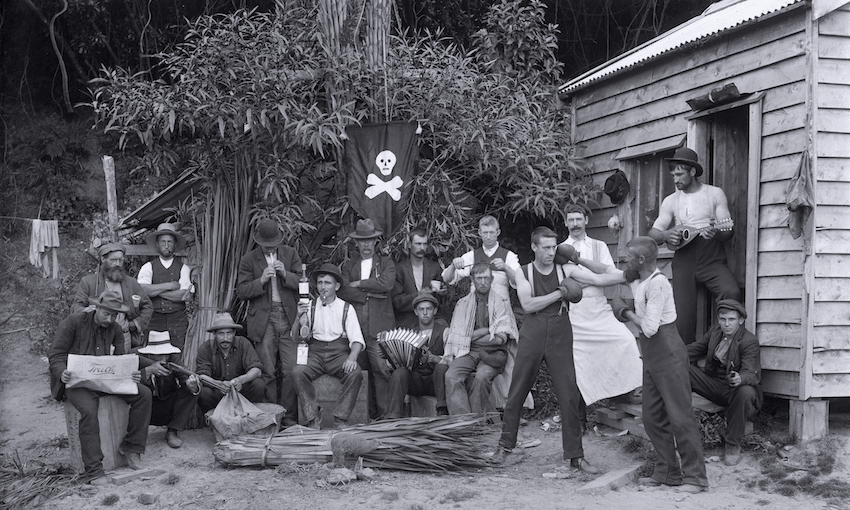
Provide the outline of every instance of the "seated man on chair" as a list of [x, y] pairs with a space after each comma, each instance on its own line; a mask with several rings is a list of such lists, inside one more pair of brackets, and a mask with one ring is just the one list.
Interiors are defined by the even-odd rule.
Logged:
[[493, 276], [489, 263], [478, 262], [474, 264], [470, 272], [475, 291], [457, 301], [445, 346], [445, 355], [441, 362], [450, 364], [445, 379], [448, 409], [451, 415], [470, 413], [486, 413], [490, 408], [490, 396], [493, 379], [503, 371], [507, 360], [506, 343], [509, 337], [517, 340], [518, 334], [509, 301], [501, 293], [491, 292]]
[[201, 389], [198, 375], [187, 375], [173, 372], [162, 365], [168, 362], [181, 364], [180, 349], [172, 345], [169, 332], [149, 331], [147, 346], [138, 349], [139, 355], [152, 360], [154, 364], [142, 370], [144, 384], [150, 388], [153, 396], [150, 424], [156, 426], [167, 426], [166, 442], [170, 448], [180, 448], [183, 442], [178, 433], [184, 430], [195, 409]]
[[[234, 322], [229, 312], [215, 314], [211, 326], [206, 330], [214, 333], [214, 338], [203, 343], [198, 350], [196, 362], [196, 372], [202, 382], [199, 404], [204, 413], [214, 408], [229, 390], [232, 386], [253, 403], [265, 402], [265, 385], [262, 380], [262, 364], [254, 348], [247, 338], [235, 335], [236, 330], [241, 330], [242, 326]], [[202, 384], [206, 377], [219, 382], [220, 390]]]
[[445, 324], [434, 320], [438, 307], [438, 300], [430, 292], [420, 292], [412, 301], [412, 308], [418, 320], [417, 330], [423, 335], [427, 335], [429, 339], [424, 346], [425, 352], [420, 359], [420, 364], [412, 370], [403, 367], [397, 368], [391, 373], [387, 419], [401, 418], [405, 395], [420, 396], [428, 395], [437, 397], [436, 410], [438, 415], [448, 415], [445, 385], [445, 374], [448, 366], [440, 363], [444, 349], [444, 338], [447, 328]]
[[[744, 434], [747, 420], [760, 408], [763, 399], [760, 384], [760, 348], [758, 339], [743, 327], [747, 314], [744, 306], [736, 300], [724, 299], [717, 303], [718, 324], [710, 329], [702, 338], [687, 346], [690, 361], [689, 374], [692, 391], [719, 405], [726, 407], [727, 426], [725, 436], [724, 463], [729, 466], [737, 465], [741, 458], [740, 444]], [[701, 369], [695, 363], [705, 357], [705, 367]]]
[[341, 285], [342, 275], [334, 264], [326, 263], [313, 273], [319, 298], [308, 302], [298, 303], [299, 330], [296, 339], [309, 345], [307, 360], [299, 359], [293, 371], [293, 382], [298, 400], [299, 422], [305, 426], [321, 429], [322, 415], [313, 381], [325, 373], [340, 380], [343, 386], [334, 410], [334, 428], [347, 426], [349, 417], [354, 408], [362, 381], [362, 373], [357, 361], [358, 355], [366, 345], [354, 307], [336, 296]]
[[[81, 387], [68, 388], [64, 387], [71, 380], [71, 373], [67, 367], [68, 354], [98, 356], [109, 356], [113, 348], [116, 355], [125, 354], [125, 342], [122, 328], [115, 321], [116, 314], [129, 312], [118, 293], [106, 290], [97, 298], [90, 298], [89, 302], [94, 306], [94, 311], [73, 313], [60, 323], [48, 354], [51, 378], [51, 390], [53, 397], [59, 400], [67, 399], [80, 414], [79, 436], [84, 472], [83, 479], [94, 485], [102, 485], [108, 483], [103, 470], [103, 454], [101, 448], [98, 416], [99, 398], [108, 394]], [[141, 383], [141, 372], [136, 371], [131, 376], [139, 391], [134, 395], [117, 395], [130, 405], [128, 430], [117, 450], [127, 458], [129, 466], [134, 469], [139, 469], [141, 465], [140, 455], [145, 452], [151, 407], [151, 391]]]

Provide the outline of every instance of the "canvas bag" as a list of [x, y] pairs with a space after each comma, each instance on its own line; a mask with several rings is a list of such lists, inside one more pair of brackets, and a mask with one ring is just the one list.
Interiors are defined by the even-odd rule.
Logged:
[[209, 417], [209, 422], [223, 439], [244, 434], [250, 434], [275, 423], [275, 416], [265, 412], [253, 404], [232, 386], [228, 392], [220, 401]]

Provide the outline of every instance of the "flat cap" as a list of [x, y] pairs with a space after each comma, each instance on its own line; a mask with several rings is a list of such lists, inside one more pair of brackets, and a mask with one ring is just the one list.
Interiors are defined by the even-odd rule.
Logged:
[[717, 302], [717, 309], [718, 313], [722, 310], [732, 310], [738, 312], [741, 317], [745, 319], [747, 318], [747, 313], [745, 307], [739, 302], [735, 300], [731, 299], [723, 299]]

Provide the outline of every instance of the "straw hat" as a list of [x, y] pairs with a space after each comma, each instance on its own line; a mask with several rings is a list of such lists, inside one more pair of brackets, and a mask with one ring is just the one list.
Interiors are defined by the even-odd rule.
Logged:
[[182, 351], [170, 343], [170, 335], [168, 331], [161, 332], [157, 331], [150, 331], [147, 345], [138, 349], [138, 353], [142, 354], [163, 355], [176, 353], [180, 353]]
[[110, 290], [105, 290], [96, 298], [89, 298], [89, 303], [96, 306], [116, 313], [127, 313], [130, 309], [122, 300], [118, 293]]
[[157, 246], [158, 236], [166, 234], [174, 236], [176, 245], [175, 252], [183, 250], [186, 245], [186, 239], [177, 231], [176, 224], [168, 223], [162, 223], [157, 228], [157, 230], [149, 234], [146, 238], [146, 244], [150, 247], [156, 250]]
[[697, 154], [691, 149], [683, 147], [676, 150], [672, 158], [667, 158], [668, 163], [669, 162], [685, 163], [695, 168], [696, 170], [695, 176], [700, 177], [703, 173], [703, 169], [698, 160]]
[[229, 312], [217, 313], [213, 318], [212, 325], [208, 327], [206, 331], [211, 332], [222, 329], [230, 329], [241, 330], [242, 326], [239, 324], [234, 322], [230, 313]]
[[262, 246], [269, 247], [274, 247], [280, 244], [283, 239], [283, 235], [276, 221], [268, 219], [261, 221], [258, 225], [253, 237], [256, 243]]
[[379, 237], [384, 233], [380, 230], [377, 230], [372, 220], [367, 218], [363, 220], [358, 220], [355, 231], [349, 234], [349, 237], [353, 239], [370, 239]]

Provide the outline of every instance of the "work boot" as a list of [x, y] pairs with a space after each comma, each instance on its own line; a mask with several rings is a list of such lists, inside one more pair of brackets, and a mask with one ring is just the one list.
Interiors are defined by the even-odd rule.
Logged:
[[348, 427], [348, 421], [344, 419], [334, 416], [334, 428], [336, 429], [340, 429]]
[[92, 479], [88, 481], [88, 484], [95, 486], [104, 486], [110, 483], [109, 479], [106, 475], [102, 475], [100, 476]]
[[651, 477], [640, 477], [637, 481], [638, 485], [643, 485], [651, 487], [658, 487], [664, 484]]
[[436, 408], [437, 417], [438, 416], [448, 416], [449, 414], [447, 407], [443, 406], [441, 406]]
[[728, 466], [736, 466], [741, 460], [741, 450], [740, 445], [735, 445], [725, 444], [724, 463]]
[[502, 464], [505, 462], [507, 455], [511, 453], [511, 451], [503, 447], [499, 446], [489, 460], [490, 463], [495, 464]]
[[591, 465], [586, 459], [582, 457], [583, 458], [575, 458], [570, 460], [570, 466], [574, 471], [581, 472], [588, 474], [598, 474], [602, 472], [602, 470]]
[[142, 469], [141, 458], [140, 453], [131, 452], [125, 451], [123, 447], [119, 444], [118, 449], [119, 453], [126, 457], [127, 463], [130, 468], [134, 470], [138, 470]]
[[708, 487], [700, 486], [692, 484], [684, 484], [677, 488], [677, 492], [684, 493], [693, 494], [697, 494], [708, 490]]
[[183, 440], [179, 437], [177, 429], [168, 428], [166, 435], [166, 442], [170, 448], [179, 448], [183, 445]]
[[320, 430], [322, 426], [322, 415], [320, 410], [316, 417], [308, 422], [307, 421], [306, 427], [315, 429]]

